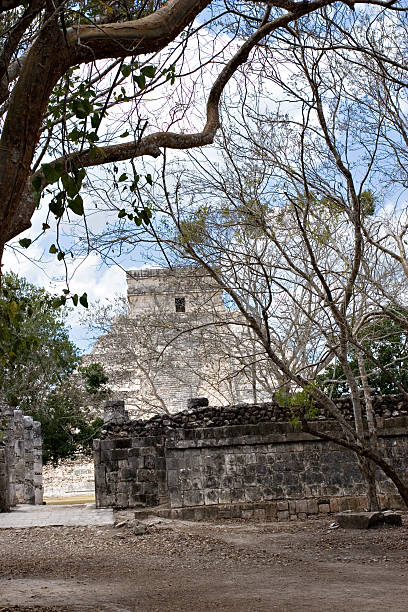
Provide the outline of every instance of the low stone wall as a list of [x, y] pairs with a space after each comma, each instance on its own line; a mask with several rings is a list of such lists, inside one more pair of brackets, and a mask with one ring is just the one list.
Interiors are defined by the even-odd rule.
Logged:
[[95, 482], [96, 506], [101, 507], [136, 508], [142, 506], [154, 506], [168, 500], [167, 493], [165, 446], [164, 437], [152, 438], [127, 438], [112, 440], [94, 440]]
[[[295, 431], [289, 423], [269, 422], [254, 424], [183, 428], [165, 426], [160, 430], [162, 435], [140, 436], [128, 434], [136, 425], [128, 422], [120, 408], [114, 413], [104, 432], [118, 432], [102, 439], [94, 441], [96, 500], [98, 507], [136, 508], [142, 506], [153, 506], [167, 501], [175, 516], [179, 512], [203, 516], [219, 516], [219, 512], [244, 515], [255, 510], [278, 519], [348, 509], [361, 509], [365, 502], [365, 486], [354, 454], [338, 446]], [[379, 420], [379, 439], [382, 451], [405, 477], [408, 467], [408, 416]], [[379, 471], [380, 500], [384, 507], [399, 507], [402, 503], [392, 483]], [[325, 431], [337, 432], [336, 424], [329, 421], [321, 421], [315, 425]]]
[[19, 410], [14, 410], [4, 405], [0, 405], [0, 509], [8, 511], [14, 505], [23, 503], [36, 504], [42, 504], [43, 500], [42, 481], [42, 450], [41, 427], [39, 422], [33, 421], [32, 417], [26, 416]]

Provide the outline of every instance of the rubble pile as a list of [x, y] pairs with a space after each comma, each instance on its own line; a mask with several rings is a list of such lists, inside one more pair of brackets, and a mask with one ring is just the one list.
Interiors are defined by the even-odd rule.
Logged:
[[[123, 436], [135, 437], [150, 436], [161, 436], [171, 429], [196, 429], [216, 427], [251, 425], [268, 422], [287, 422], [293, 420], [293, 413], [289, 407], [281, 405], [276, 401], [254, 404], [242, 403], [224, 407], [208, 406], [207, 398], [197, 398], [189, 401], [189, 408], [171, 415], [167, 414], [156, 415], [148, 420], [113, 419], [105, 423], [100, 438]], [[373, 396], [373, 407], [377, 418], [388, 418], [408, 415], [408, 400], [402, 395]], [[353, 420], [353, 412], [350, 396], [344, 396], [334, 401], [347, 420]], [[329, 420], [330, 416], [327, 410], [322, 410], [310, 420]]]

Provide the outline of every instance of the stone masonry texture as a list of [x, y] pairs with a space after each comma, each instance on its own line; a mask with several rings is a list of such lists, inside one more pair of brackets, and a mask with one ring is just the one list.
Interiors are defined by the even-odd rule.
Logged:
[[[365, 486], [354, 454], [336, 445], [297, 431], [286, 419], [287, 415], [275, 404], [229, 406], [224, 408], [200, 407], [170, 416], [156, 417], [145, 422], [128, 420], [123, 402], [111, 403], [109, 421], [105, 423], [100, 440], [94, 440], [96, 499], [98, 507], [142, 508], [167, 502], [175, 517], [182, 509], [186, 517], [191, 510], [191, 518], [203, 518], [211, 516], [246, 516], [256, 511], [261, 516], [279, 519], [318, 513], [336, 512], [348, 509], [365, 510]], [[407, 406], [399, 395], [376, 401], [379, 440], [382, 451], [405, 478], [408, 464], [408, 426]], [[393, 484], [379, 471], [380, 501], [384, 507], [400, 507], [402, 503]], [[337, 424], [322, 418], [314, 424], [326, 432], [337, 432]], [[343, 411], [347, 415], [348, 403], [344, 401]]]
[[43, 500], [42, 487], [42, 450], [41, 427], [39, 422], [33, 421], [32, 417], [24, 416], [22, 411], [13, 409], [5, 405], [0, 405], [0, 511], [8, 511], [12, 506], [23, 503], [34, 504], [42, 504]]

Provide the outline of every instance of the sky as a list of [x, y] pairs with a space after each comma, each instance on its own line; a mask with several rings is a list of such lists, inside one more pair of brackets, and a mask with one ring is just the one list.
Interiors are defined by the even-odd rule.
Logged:
[[[98, 300], [111, 299], [126, 294], [126, 283], [125, 270], [142, 268], [151, 265], [143, 250], [137, 248], [129, 255], [123, 255], [114, 261], [105, 262], [95, 251], [87, 257], [71, 259], [66, 257], [71, 292], [79, 294], [87, 293], [90, 309]], [[12, 270], [38, 286], [43, 287], [53, 294], [61, 294], [66, 287], [64, 263], [57, 261], [56, 256], [48, 253], [50, 244], [54, 241], [51, 230], [31, 245], [29, 249], [16, 251], [11, 248], [7, 249], [4, 259], [4, 270]], [[171, 129], [178, 131], [192, 132], [201, 129], [205, 119], [205, 98], [203, 91], [207, 93], [214, 79], [214, 75], [219, 73], [222, 61], [210, 64], [201, 76], [193, 71], [190, 77], [183, 78], [179, 88], [171, 91], [176, 120]], [[193, 39], [191, 48], [185, 56], [182, 72], [186, 73], [193, 68], [198, 56], [201, 61], [214, 53], [214, 49], [222, 55], [224, 46], [231, 41], [227, 34], [223, 33], [215, 39], [209, 31], [200, 34], [200, 41]], [[141, 115], [150, 117], [152, 129], [165, 129], [175, 120], [165, 103], [166, 99], [153, 92], [148, 98], [146, 106], [140, 109]], [[72, 340], [84, 351], [88, 351], [90, 346], [90, 335], [84, 327], [79, 324], [80, 306], [69, 315]], [[44, 209], [34, 214], [32, 228], [17, 238], [28, 237], [32, 239], [41, 232], [41, 226], [44, 221]], [[103, 230], [106, 220], [106, 214], [101, 213], [89, 217], [90, 229], [95, 232]], [[183, 105], [183, 95], [188, 94], [190, 86], [193, 103], [193, 108], [186, 114]], [[114, 122], [121, 126], [121, 132], [126, 129], [120, 117], [114, 117]], [[89, 212], [93, 207], [93, 201], [88, 199], [87, 205]], [[162, 160], [158, 160], [157, 164], [153, 162], [158, 169]], [[277, 94], [274, 90], [271, 98], [276, 99]], [[213, 154], [211, 149], [206, 148], [206, 153]], [[45, 200], [42, 209], [48, 207]], [[286, 109], [281, 105], [281, 113]], [[116, 214], [110, 213], [112, 220]], [[269, 106], [270, 99], [266, 98]], [[159, 61], [157, 56], [155, 63]]]
[[[48, 222], [52, 228], [41, 235], [49, 200], [43, 198], [41, 207], [33, 216], [31, 228], [19, 236], [6, 249], [3, 261], [5, 271], [12, 271], [25, 278], [30, 282], [45, 289], [55, 295], [60, 295], [67, 286], [64, 262], [58, 261], [55, 255], [49, 253], [50, 244], [55, 243], [55, 221], [51, 218]], [[173, 131], [193, 132], [200, 129], [205, 121], [205, 98], [202, 91], [207, 92], [220, 68], [218, 64], [208, 65], [206, 74], [200, 75], [192, 70], [197, 64], [197, 57], [201, 62], [206, 55], [213, 55], [215, 50], [222, 55], [224, 47], [231, 39], [225, 34], [221, 34], [215, 40], [213, 35], [206, 30], [200, 33], [200, 39], [194, 37], [189, 51], [184, 54], [182, 72], [192, 73], [180, 80], [180, 88], [171, 91], [173, 106], [178, 110], [180, 117], [172, 126]], [[86, 291], [90, 310], [98, 300], [109, 300], [126, 294], [126, 270], [152, 266], [145, 253], [140, 249], [136, 248], [131, 255], [123, 255], [111, 261], [106, 261], [94, 251], [86, 257], [65, 258], [71, 293], [81, 295]], [[148, 116], [152, 129], [164, 129], [175, 121], [170, 109], [165, 106], [166, 98], [153, 92], [147, 99], [145, 106], [139, 107], [139, 114]], [[82, 307], [78, 306], [71, 311], [68, 318], [71, 339], [83, 352], [88, 352], [91, 346], [90, 332], [79, 322]], [[113, 220], [118, 213], [101, 213], [86, 217], [90, 230], [95, 233], [104, 229], [107, 219]], [[190, 86], [196, 97], [187, 117], [182, 107], [182, 97]], [[17, 242], [26, 237], [34, 240], [28, 249], [22, 249]], [[112, 125], [118, 124], [122, 133], [126, 128], [120, 116], [112, 116]], [[89, 213], [94, 211], [93, 201], [84, 196], [85, 204]], [[62, 239], [65, 251], [69, 253], [69, 231]], [[161, 58], [157, 55], [152, 62], [159, 65]], [[45, 156], [43, 163], [50, 162], [52, 158]], [[120, 106], [121, 113], [126, 112], [126, 107]], [[155, 166], [159, 169], [161, 162], [160, 158]], [[72, 215], [74, 224], [79, 219]], [[197, 87], [197, 78], [200, 76], [201, 81]], [[133, 86], [129, 81], [129, 88]]]

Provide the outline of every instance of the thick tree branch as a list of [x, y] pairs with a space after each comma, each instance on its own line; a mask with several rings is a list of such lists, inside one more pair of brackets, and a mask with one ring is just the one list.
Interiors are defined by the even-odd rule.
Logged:
[[17, 23], [10, 31], [0, 54], [0, 104], [4, 102], [8, 97], [8, 87], [9, 83], [8, 74], [8, 69], [10, 60], [27, 28], [41, 9], [43, 5], [43, 0], [33, 0]]
[[3, 12], [14, 9], [20, 6], [24, 6], [25, 3], [21, 0], [0, 0], [0, 13]]
[[[192, 148], [204, 146], [212, 143], [219, 126], [219, 104], [221, 96], [227, 84], [238, 68], [247, 61], [250, 52], [264, 37], [293, 20], [301, 15], [290, 13], [265, 24], [251, 37], [245, 42], [223, 69], [211, 88], [207, 103], [206, 122], [202, 131], [192, 134], [183, 134], [172, 132], [157, 132], [146, 136], [139, 141], [104, 147], [100, 147], [97, 151], [87, 150], [57, 159], [53, 163], [62, 162], [66, 164], [73, 163], [78, 167], [89, 167], [117, 161], [121, 161], [145, 155], [149, 155], [156, 158], [160, 155], [160, 148], [180, 149], [185, 150]], [[319, 6], [330, 3], [323, 0], [323, 2], [316, 2]]]

